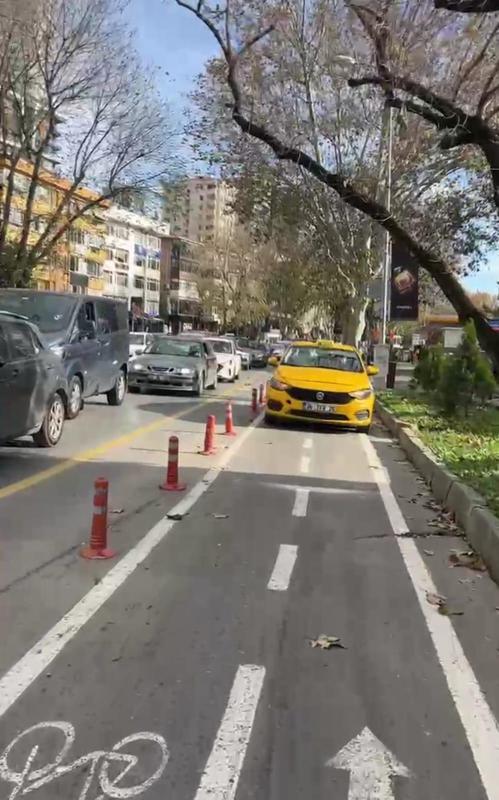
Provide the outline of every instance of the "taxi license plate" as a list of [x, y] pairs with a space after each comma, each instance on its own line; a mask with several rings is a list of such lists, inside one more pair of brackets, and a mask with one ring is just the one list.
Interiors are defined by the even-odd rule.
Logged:
[[329, 414], [327, 413], [333, 414], [335, 411], [335, 406], [325, 404], [308, 402], [304, 402], [303, 406], [305, 411], [315, 412]]

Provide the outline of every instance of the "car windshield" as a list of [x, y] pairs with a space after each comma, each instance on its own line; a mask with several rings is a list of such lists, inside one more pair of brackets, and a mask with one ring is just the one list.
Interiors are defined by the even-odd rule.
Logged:
[[214, 351], [217, 353], [231, 354], [233, 347], [232, 343], [227, 341], [221, 340], [211, 340], [210, 342], [212, 346]]
[[172, 339], [166, 338], [159, 338], [147, 347], [145, 352], [151, 354], [157, 354], [171, 356], [199, 358], [203, 355], [202, 345], [198, 342], [189, 341], [189, 340]]
[[290, 347], [284, 357], [282, 363], [288, 366], [307, 367], [311, 367], [358, 373], [363, 372], [363, 365], [355, 352], [332, 348], [328, 349], [321, 347]]
[[77, 300], [72, 296], [54, 295], [43, 292], [34, 292], [0, 291], [0, 310], [8, 311], [22, 315], [28, 318], [32, 323], [36, 324], [42, 333], [49, 334], [65, 330], [68, 326]]

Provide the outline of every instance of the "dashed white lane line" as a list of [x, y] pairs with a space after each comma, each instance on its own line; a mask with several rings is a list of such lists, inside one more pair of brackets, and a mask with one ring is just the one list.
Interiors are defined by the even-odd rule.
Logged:
[[265, 676], [265, 667], [253, 665], [243, 665], [238, 668], [224, 716], [220, 725], [214, 745], [208, 760], [194, 800], [234, 800], [260, 696]]
[[288, 589], [292, 574], [298, 554], [298, 547], [293, 545], [281, 545], [278, 554], [272, 574], [267, 586], [270, 591], [285, 591]]
[[[99, 584], [95, 586], [35, 644], [0, 680], [0, 718], [24, 692], [46, 669], [63, 649], [148, 556], [156, 546], [166, 538], [176, 523], [172, 520], [165, 517], [158, 522], [102, 579]], [[221, 470], [243, 444], [263, 418], [261, 413], [223, 455], [216, 466], [208, 471], [179, 504], [169, 511], [170, 515], [176, 514], [184, 515], [210, 487], [219, 475]]]
[[303, 449], [306, 450], [311, 450], [313, 446], [313, 440], [310, 438], [306, 438], [303, 443]]
[[404, 562], [414, 589], [452, 698], [460, 718], [488, 799], [499, 800], [498, 766], [499, 762], [499, 726], [487, 702], [452, 624], [448, 617], [438, 614], [434, 607], [429, 604], [426, 598], [427, 593], [437, 593], [436, 588], [429, 572], [413, 540], [399, 535], [409, 530], [391, 488], [388, 475], [381, 463], [373, 445], [366, 436], [361, 441], [376, 480]]
[[298, 517], [306, 517], [307, 513], [310, 492], [308, 489], [300, 487], [296, 489], [295, 502], [293, 508], [292, 515]]
[[310, 464], [311, 460], [309, 456], [302, 455], [300, 462], [300, 472], [303, 474], [308, 474], [310, 470]]

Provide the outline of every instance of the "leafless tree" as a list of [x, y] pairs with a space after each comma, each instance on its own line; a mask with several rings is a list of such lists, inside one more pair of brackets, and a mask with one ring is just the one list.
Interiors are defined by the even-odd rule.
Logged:
[[499, 0], [435, 0], [435, 8], [440, 9], [463, 13], [484, 14], [499, 11]]
[[[147, 76], [133, 47], [132, 37], [124, 21], [122, 0], [4, 0], [0, 4], [0, 158], [5, 175], [0, 218], [0, 253], [4, 278], [20, 284], [29, 281], [33, 267], [49, 257], [75, 222], [127, 188], [136, 191], [145, 190], [168, 171], [172, 163], [170, 152], [172, 131], [168, 123], [167, 109], [155, 90], [154, 76]], [[12, 217], [16, 178], [21, 170], [27, 181], [20, 234], [12, 238]], [[54, 177], [54, 162], [59, 162], [56, 175], [64, 179], [56, 183], [56, 202], [40, 213], [37, 198], [39, 187], [49, 185]]]

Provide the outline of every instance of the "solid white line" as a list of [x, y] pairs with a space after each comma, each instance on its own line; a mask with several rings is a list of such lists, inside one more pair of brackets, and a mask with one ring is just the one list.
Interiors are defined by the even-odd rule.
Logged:
[[[99, 582], [35, 644], [0, 680], [0, 717], [5, 713], [48, 666], [71, 640], [147, 557], [158, 544], [166, 538], [176, 523], [172, 520], [163, 517]], [[222, 456], [217, 466], [209, 470], [180, 503], [167, 513], [171, 514], [186, 514], [215, 481], [221, 470], [243, 444], [264, 416], [260, 414]]]
[[274, 591], [285, 591], [288, 589], [291, 577], [298, 554], [298, 547], [293, 545], [281, 545], [279, 551], [271, 577], [267, 586], [268, 589]]
[[[413, 539], [397, 536], [397, 542], [430, 634], [451, 695], [460, 718], [487, 796], [491, 800], [499, 800], [498, 766], [499, 762], [499, 729], [497, 721], [488, 704], [449, 618], [437, 613], [436, 609], [427, 602], [426, 594], [438, 591]], [[390, 486], [387, 474], [383, 468], [374, 447], [367, 437], [362, 437], [362, 443], [379, 489], [395, 534], [400, 527], [400, 520], [404, 519]]]
[[303, 443], [303, 449], [307, 450], [311, 450], [313, 446], [313, 440], [310, 438], [306, 438]]
[[308, 489], [297, 487], [296, 492], [295, 501], [292, 513], [293, 516], [300, 517], [306, 517], [310, 493]]
[[238, 668], [224, 716], [220, 725], [214, 745], [208, 760], [194, 800], [231, 800], [235, 798], [238, 784], [265, 676], [265, 667], [251, 665], [243, 665]]
[[300, 463], [300, 469], [301, 473], [306, 474], [308, 474], [310, 470], [310, 461], [311, 461], [310, 457], [306, 456], [302, 456]]

